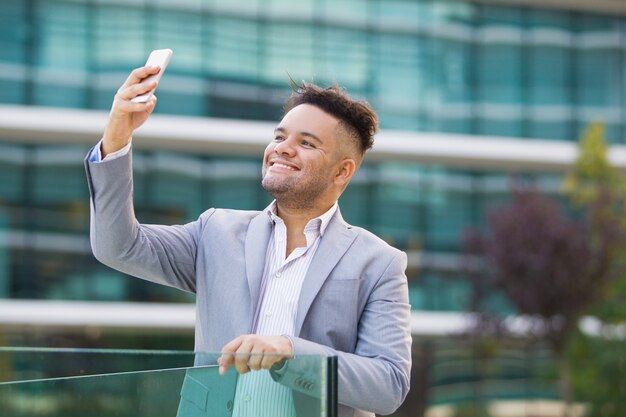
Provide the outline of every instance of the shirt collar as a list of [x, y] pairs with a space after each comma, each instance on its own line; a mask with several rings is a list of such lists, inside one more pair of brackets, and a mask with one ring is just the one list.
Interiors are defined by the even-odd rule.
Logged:
[[[319, 230], [320, 236], [323, 235], [330, 221], [336, 212], [338, 208], [338, 203], [336, 200], [332, 207], [327, 211], [321, 215], [315, 218], [310, 220], [306, 225], [305, 230], [309, 228], [311, 224], [318, 223], [319, 225]], [[268, 215], [274, 224], [278, 221], [282, 222], [283, 221], [276, 213], [276, 200], [273, 200], [268, 207], [264, 210]]]

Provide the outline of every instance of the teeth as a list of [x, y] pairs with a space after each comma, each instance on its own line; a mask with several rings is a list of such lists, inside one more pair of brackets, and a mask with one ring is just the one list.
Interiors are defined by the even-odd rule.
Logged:
[[291, 170], [294, 170], [294, 168], [290, 166], [288, 166], [284, 164], [278, 163], [274, 163], [273, 166], [277, 166], [283, 168]]

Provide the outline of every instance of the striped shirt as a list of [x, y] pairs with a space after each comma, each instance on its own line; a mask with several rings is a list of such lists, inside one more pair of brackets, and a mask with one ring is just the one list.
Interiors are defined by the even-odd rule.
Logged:
[[[322, 215], [309, 221], [304, 230], [307, 246], [294, 249], [287, 257], [287, 230], [283, 221], [276, 213], [276, 202], [274, 201], [265, 209], [273, 223], [273, 230], [267, 248], [261, 295], [255, 320], [255, 333], [259, 335], [276, 336], [295, 336], [295, 324], [298, 301], [304, 279], [325, 230], [337, 209], [337, 202]], [[296, 417], [290, 389], [273, 381], [268, 370], [250, 372], [240, 376], [237, 384], [233, 417]]]

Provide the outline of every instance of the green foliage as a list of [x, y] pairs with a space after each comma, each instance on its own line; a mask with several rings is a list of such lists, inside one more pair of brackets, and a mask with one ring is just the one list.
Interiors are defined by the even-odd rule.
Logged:
[[624, 341], [607, 339], [595, 337], [589, 337], [578, 333], [569, 346], [568, 355], [572, 368], [573, 387], [578, 399], [591, 405], [590, 410], [587, 417], [623, 417], [626, 413], [626, 353]]
[[[572, 373], [573, 386], [576, 398], [591, 405], [589, 417], [623, 417], [626, 413], [626, 341], [601, 337], [591, 337], [578, 333], [569, 343], [567, 353]], [[578, 158], [573, 168], [564, 181], [563, 189], [572, 206], [580, 210], [587, 211], [602, 197], [609, 199], [610, 203], [605, 206], [605, 210], [599, 211], [594, 224], [609, 222], [626, 233], [626, 177], [609, 164], [603, 124], [593, 123], [581, 138]], [[590, 306], [586, 314], [593, 316], [608, 324], [626, 322], [626, 275], [623, 263], [626, 258], [626, 246], [621, 244], [613, 255], [613, 269], [616, 275], [602, 290], [597, 302]], [[593, 238], [597, 239], [602, 232], [596, 228]]]
[[601, 190], [612, 190], [616, 191], [620, 188], [619, 181], [619, 176], [616, 169], [610, 165], [607, 154], [607, 146], [604, 137], [604, 125], [600, 123], [592, 123], [581, 138], [579, 146], [579, 154], [573, 168], [567, 175], [563, 184], [563, 190], [568, 198], [577, 206], [589, 205], [596, 200]]

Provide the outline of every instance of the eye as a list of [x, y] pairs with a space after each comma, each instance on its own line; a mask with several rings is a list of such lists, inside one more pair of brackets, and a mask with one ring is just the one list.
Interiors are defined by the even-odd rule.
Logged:
[[274, 142], [281, 142], [285, 140], [284, 136], [278, 135], [274, 137]]
[[315, 148], [315, 145], [312, 143], [306, 140], [302, 140], [301, 143], [303, 146], [308, 147]]

